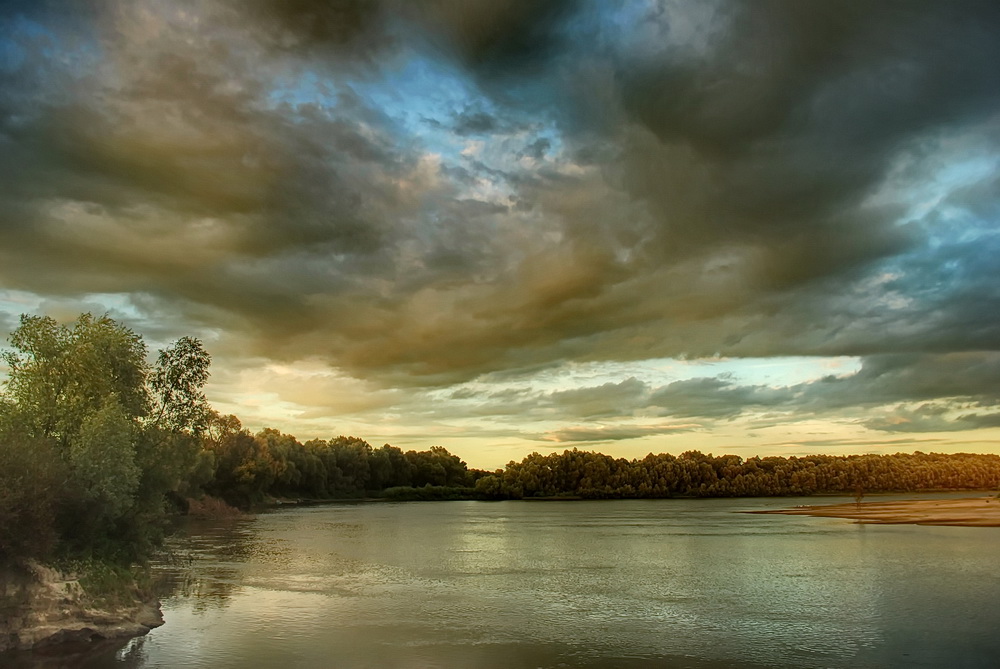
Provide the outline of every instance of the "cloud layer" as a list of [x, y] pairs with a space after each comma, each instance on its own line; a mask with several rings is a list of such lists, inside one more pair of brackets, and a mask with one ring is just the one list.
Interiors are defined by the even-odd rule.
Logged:
[[192, 331], [214, 342], [217, 360], [236, 366], [320, 361], [338, 378], [362, 380], [378, 392], [409, 387], [417, 398], [500, 375], [577, 364], [628, 365], [641, 360], [856, 355], [862, 368], [850, 377], [795, 383], [746, 384], [719, 376], [638, 382], [624, 375], [605, 385], [524, 392], [561, 417], [558, 438], [666, 433], [669, 423], [594, 427], [594, 421], [648, 414], [677, 425], [706, 424], [756, 412], [840, 416], [879, 431], [949, 431], [996, 426], [1000, 324], [997, 146], [1000, 128], [1000, 7], [991, 2], [748, 1], [611, 3], [508, 0], [361, 1], [193, 0], [182, 3], [108, 1], [103, 3], [5, 3], [0, 21], [0, 287], [8, 291], [4, 322], [17, 310], [14, 294], [62, 303], [101, 303], [163, 339]]

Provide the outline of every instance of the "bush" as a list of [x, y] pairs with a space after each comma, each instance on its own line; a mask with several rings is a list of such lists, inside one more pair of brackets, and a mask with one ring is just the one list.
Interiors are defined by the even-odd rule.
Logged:
[[132, 606], [137, 601], [149, 599], [152, 592], [152, 578], [148, 568], [123, 565], [102, 560], [89, 559], [65, 561], [58, 565], [61, 572], [75, 574], [90, 603], [102, 607]]
[[57, 543], [56, 517], [67, 479], [66, 465], [46, 440], [19, 437], [13, 434], [0, 432], [0, 561], [8, 563], [24, 558], [44, 558], [51, 554]]

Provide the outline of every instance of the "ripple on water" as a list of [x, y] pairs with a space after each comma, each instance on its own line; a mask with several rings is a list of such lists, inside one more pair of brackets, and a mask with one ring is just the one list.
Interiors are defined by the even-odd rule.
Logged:
[[637, 503], [349, 505], [267, 513], [237, 527], [171, 541], [176, 554], [190, 556], [183, 568], [171, 563], [161, 569], [185, 572], [184, 586], [165, 602], [166, 625], [150, 634], [133, 666], [326, 667], [333, 657], [341, 667], [398, 666], [491, 666], [488, 651], [529, 662], [523, 666], [602, 666], [599, 661], [615, 657], [617, 666], [655, 666], [656, 658], [686, 658], [691, 667], [719, 663], [796, 667], [936, 666], [945, 655], [969, 667], [986, 666], [979, 659], [1000, 657], [1000, 614], [994, 613], [1000, 590], [994, 567], [1000, 534], [987, 528], [866, 528], [824, 519], [738, 514], [733, 511], [766, 507], [766, 501], [669, 500]]

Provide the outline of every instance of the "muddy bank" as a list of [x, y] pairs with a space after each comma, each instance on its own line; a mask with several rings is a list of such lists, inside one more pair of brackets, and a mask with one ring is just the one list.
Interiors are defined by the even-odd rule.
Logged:
[[136, 588], [125, 601], [103, 602], [87, 593], [74, 574], [68, 574], [34, 563], [0, 569], [0, 651], [38, 649], [63, 644], [87, 644], [112, 639], [124, 639], [146, 634], [153, 628], [163, 624], [159, 603], [155, 598], [144, 597]]
[[745, 513], [799, 515], [852, 519], [862, 523], [883, 524], [917, 524], [924, 525], [1000, 527], [1000, 500], [993, 496], [976, 498], [929, 500], [908, 500], [904, 501], [849, 503], [830, 505], [802, 506], [789, 509], [754, 511]]

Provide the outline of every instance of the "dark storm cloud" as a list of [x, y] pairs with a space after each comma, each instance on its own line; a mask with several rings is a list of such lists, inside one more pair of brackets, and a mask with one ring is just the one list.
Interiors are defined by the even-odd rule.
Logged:
[[878, 416], [865, 421], [864, 425], [870, 429], [889, 432], [910, 433], [941, 432], [953, 432], [985, 428], [1000, 427], [1000, 413], [970, 413], [952, 417], [945, 414], [955, 409], [946, 405], [930, 404], [910, 409], [899, 409], [882, 416]]
[[[832, 146], [846, 140], [852, 148], [871, 142], [881, 149], [937, 123], [959, 121], [964, 114], [981, 115], [998, 96], [994, 86], [998, 78], [987, 56], [996, 54], [999, 47], [994, 32], [1000, 13], [994, 2], [945, 3], [898, 0], [876, 3], [847, 0], [813, 3], [754, 0], [720, 3], [707, 59], [654, 59], [622, 75], [624, 108], [665, 142], [683, 141], [710, 155], [733, 156], [760, 144], [808, 136], [821, 148], [820, 133], [832, 133]], [[668, 38], [673, 28], [670, 15], [661, 15]]]
[[487, 138], [492, 135], [509, 134], [529, 129], [531, 125], [526, 122], [509, 118], [502, 118], [489, 112], [471, 106], [451, 114], [450, 119], [443, 121], [433, 118], [423, 118], [424, 123], [434, 128], [448, 131], [459, 137], [480, 137]]
[[[637, 6], [566, 2], [434, 0], [428, 3], [206, 0], [189, 4], [110, 2], [60, 12], [29, 4], [4, 5], [0, 85], [0, 279], [4, 286], [60, 296], [98, 292], [142, 294], [149, 309], [175, 309], [206, 327], [227, 331], [251, 353], [286, 358], [316, 354], [354, 375], [399, 384], [447, 384], [497, 370], [539, 367], [567, 360], [632, 360], [658, 356], [869, 355], [857, 379], [782, 391], [701, 378], [655, 389], [630, 384], [548, 398], [545, 405], [593, 418], [647, 408], [669, 415], [723, 419], [751, 410], [846, 407], [852, 392], [867, 392], [881, 404], [946, 397], [903, 390], [902, 372], [873, 373], [885, 352], [915, 353], [906, 370], [923, 369], [953, 395], [985, 396], [975, 369], [952, 385], [935, 362], [953, 351], [996, 350], [999, 311], [996, 177], [962, 185], [931, 212], [907, 221], [916, 193], [954, 159], [996, 151], [1000, 7], [990, 2], [773, 2], [665, 3], [641, 20], [608, 21], [608, 14], [635, 12]], [[449, 82], [419, 99], [406, 99], [399, 81], [410, 58]], [[457, 101], [434, 107], [442, 90]], [[406, 115], [427, 120], [415, 132]]]
[[230, 3], [232, 13], [244, 16], [269, 48], [298, 54], [304, 51], [333, 51], [333, 55], [347, 55], [357, 58], [370, 58], [392, 45], [393, 41], [386, 32], [387, 3], [374, 0], [243, 0]]
[[[601, 181], [538, 171], [517, 182], [523, 200], [564, 221], [563, 231], [580, 252], [580, 264], [605, 254], [590, 270], [604, 289], [576, 296], [585, 306], [547, 319], [568, 333], [591, 329], [594, 346], [608, 357], [629, 357], [618, 341], [635, 341], [635, 333], [660, 342], [647, 353], [770, 355], [792, 352], [869, 354], [895, 346], [901, 333], [912, 350], [923, 350], [936, 333], [914, 321], [926, 321], [927, 299], [947, 300], [942, 318], [964, 323], [970, 314], [958, 314], [966, 282], [947, 295], [929, 295], [893, 312], [869, 302], [860, 287], [880, 262], [906, 252], [916, 257], [928, 251], [924, 231], [898, 224], [905, 208], [870, 201], [893, 177], [894, 164], [904, 155], [918, 161], [944, 137], [970, 131], [995, 111], [1000, 89], [986, 53], [997, 54], [997, 12], [991, 5], [869, 4], [722, 3], [703, 52], [691, 55], [678, 48], [640, 57], [628, 49], [599, 54], [612, 64], [602, 69], [580, 48], [545, 61], [579, 91], [572, 108], [561, 109], [564, 136], [573, 152], [605, 154]], [[618, 289], [645, 296], [626, 306], [611, 297]], [[981, 310], [981, 333], [996, 331], [989, 310]], [[583, 192], [600, 193], [607, 195], [603, 212]], [[673, 28], [669, 11], [661, 16], [667, 36]], [[914, 187], [918, 177], [910, 174], [898, 186]], [[609, 308], [616, 313], [615, 325], [602, 321]], [[621, 206], [607, 206], [609, 198], [624, 195]], [[630, 258], [624, 268], [611, 254]], [[618, 337], [616, 328], [637, 328]], [[980, 280], [992, 276], [981, 267]]]
[[487, 76], [530, 75], [554, 58], [559, 48], [561, 22], [570, 15], [579, 3], [574, 0], [551, 0], [547, 2], [537, 2], [533, 0], [430, 0], [422, 3], [405, 3], [403, 11], [413, 17], [418, 25], [422, 25], [432, 43], [476, 71]]
[[888, 414], [866, 422], [867, 426], [890, 431], [909, 431], [907, 417], [912, 415], [929, 416], [933, 405], [936, 409], [935, 417], [941, 429], [956, 430], [977, 421], [985, 426], [996, 419], [995, 409], [1000, 405], [1000, 355], [991, 351], [934, 355], [884, 354], [863, 359], [861, 369], [856, 373], [844, 376], [828, 376], [815, 381], [786, 387], [744, 386], [725, 378], [697, 379], [671, 384], [653, 394], [654, 401], [671, 415], [716, 417], [729, 416], [749, 411], [779, 411], [802, 416], [823, 416], [838, 415], [855, 420], [872, 409], [884, 409]]
[[654, 392], [649, 399], [650, 405], [662, 408], [670, 415], [677, 416], [715, 418], [731, 418], [749, 410], [758, 410], [768, 408], [783, 408], [795, 400], [796, 391], [785, 388], [774, 389], [757, 385], [741, 385], [724, 377], [707, 377], [674, 382]]
[[609, 383], [596, 387], [587, 387], [555, 392], [543, 400], [543, 406], [550, 403], [553, 407], [568, 410], [567, 414], [586, 419], [595, 419], [629, 415], [640, 406], [642, 398], [648, 394], [648, 385], [634, 378], [630, 378], [618, 383]]
[[[626, 188], [655, 208], [663, 253], [688, 252], [723, 242], [759, 248], [763, 253], [750, 279], [778, 289], [848, 269], [903, 250], [914, 241], [893, 225], [900, 212], [866, 206], [863, 200], [877, 189], [901, 150], [912, 150], [938, 133], [992, 115], [1000, 98], [1000, 80], [990, 63], [1000, 57], [1000, 10], [986, 3], [722, 2], [707, 54], [685, 58], [667, 56], [639, 62], [623, 57], [616, 73], [621, 108], [642, 132], [627, 141], [623, 165]], [[669, 15], [660, 18], [668, 35], [672, 27]]]
[[546, 154], [552, 147], [551, 141], [547, 138], [542, 137], [537, 139], [524, 148], [521, 154], [522, 155], [530, 157], [536, 160], [540, 160], [544, 159]]
[[477, 134], [488, 134], [493, 132], [498, 129], [499, 125], [497, 119], [493, 116], [481, 111], [475, 112], [467, 110], [458, 114], [455, 119], [454, 132], [461, 136]]
[[[370, 272], [379, 262], [357, 268], [387, 245], [386, 217], [411, 208], [398, 184], [416, 168], [416, 158], [397, 137], [391, 137], [379, 113], [350, 90], [339, 91], [334, 109], [312, 104], [270, 105], [261, 78], [244, 67], [244, 54], [213, 26], [189, 25], [177, 14], [152, 15], [124, 6], [118, 18], [90, 35], [105, 53], [106, 63], [95, 72], [52, 69], [49, 62], [25, 57], [15, 64], [13, 77], [22, 83], [18, 98], [4, 97], [5, 105], [18, 107], [3, 118], [8, 148], [0, 170], [8, 189], [0, 216], [0, 232], [6, 239], [5, 283], [54, 291], [145, 291], [212, 303], [255, 320], [274, 313], [256, 324], [315, 325], [307, 293], [339, 290], [345, 279], [329, 270], [338, 265]], [[22, 35], [22, 50], [44, 47], [50, 36]], [[318, 254], [327, 256], [322, 268], [307, 262]], [[51, 267], [45, 274], [35, 271], [39, 260]], [[113, 70], [115, 87], [103, 79]]]

